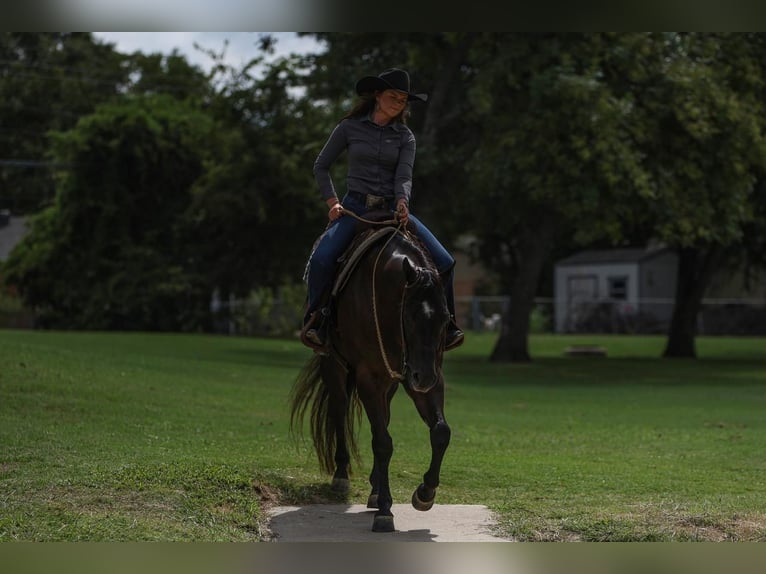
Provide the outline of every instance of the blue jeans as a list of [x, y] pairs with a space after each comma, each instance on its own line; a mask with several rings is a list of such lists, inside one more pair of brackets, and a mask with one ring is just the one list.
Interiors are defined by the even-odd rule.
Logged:
[[[315, 249], [309, 261], [308, 278], [308, 297], [306, 317], [316, 310], [323, 292], [328, 289], [335, 275], [337, 260], [351, 243], [356, 232], [357, 220], [349, 216], [342, 216], [330, 224]], [[414, 225], [416, 234], [429, 251], [437, 269], [442, 274], [448, 276], [446, 281], [447, 297], [450, 312], [454, 314], [454, 297], [452, 289], [452, 270], [456, 261], [423, 223], [410, 213], [409, 220]], [[347, 194], [342, 201], [343, 208], [362, 216], [369, 211], [361, 200]], [[394, 210], [394, 200], [391, 201], [387, 208]]]

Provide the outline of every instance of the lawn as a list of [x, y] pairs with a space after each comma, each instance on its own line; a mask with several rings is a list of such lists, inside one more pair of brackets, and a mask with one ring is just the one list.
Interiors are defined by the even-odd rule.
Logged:
[[[296, 341], [196, 335], [6, 331], [0, 331], [0, 541], [252, 541], [264, 539], [265, 505], [279, 503], [302, 504], [333, 499], [308, 442], [295, 442], [288, 434], [287, 398], [293, 379], [311, 353]], [[437, 503], [485, 504], [497, 513], [500, 533], [518, 540], [653, 541], [766, 540], [766, 458], [762, 453], [766, 438], [766, 339], [699, 338], [697, 360], [661, 360], [662, 337], [609, 336], [605, 337], [533, 336], [529, 344], [535, 361], [523, 365], [489, 363], [493, 335], [469, 335], [466, 345], [448, 354], [444, 364], [447, 382], [446, 415], [453, 432], [442, 471]], [[395, 502], [406, 503], [428, 465], [428, 433], [403, 391], [395, 396], [390, 430], [395, 444], [390, 477]], [[368, 429], [361, 427], [363, 466], [355, 470], [349, 501], [365, 502], [370, 461]], [[607, 358], [565, 357], [563, 350], [573, 344], [603, 345], [609, 353]]]

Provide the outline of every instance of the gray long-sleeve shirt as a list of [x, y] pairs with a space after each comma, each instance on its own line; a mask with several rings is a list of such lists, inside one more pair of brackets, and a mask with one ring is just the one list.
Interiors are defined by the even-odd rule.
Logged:
[[347, 191], [408, 200], [410, 199], [416, 145], [414, 134], [405, 124], [393, 122], [385, 126], [379, 126], [372, 121], [371, 115], [361, 117], [343, 119], [334, 129], [315, 161], [313, 171], [322, 198], [326, 200], [337, 196], [330, 172], [330, 167], [345, 149], [348, 153]]

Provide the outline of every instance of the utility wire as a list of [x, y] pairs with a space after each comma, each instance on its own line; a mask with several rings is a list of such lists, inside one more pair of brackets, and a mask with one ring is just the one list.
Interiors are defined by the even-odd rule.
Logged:
[[0, 166], [5, 167], [22, 167], [45, 168], [61, 168], [72, 167], [71, 164], [67, 164], [57, 163], [45, 160], [6, 159], [0, 159]]

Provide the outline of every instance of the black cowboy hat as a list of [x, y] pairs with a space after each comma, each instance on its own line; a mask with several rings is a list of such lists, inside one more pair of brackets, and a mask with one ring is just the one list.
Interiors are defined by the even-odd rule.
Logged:
[[428, 95], [424, 93], [414, 93], [410, 91], [410, 80], [408, 72], [404, 70], [395, 68], [391, 68], [383, 72], [377, 76], [366, 76], [360, 79], [356, 85], [356, 91], [360, 95], [377, 91], [383, 91], [389, 89], [393, 89], [408, 94], [408, 101], [417, 100], [424, 102], [428, 99]]

